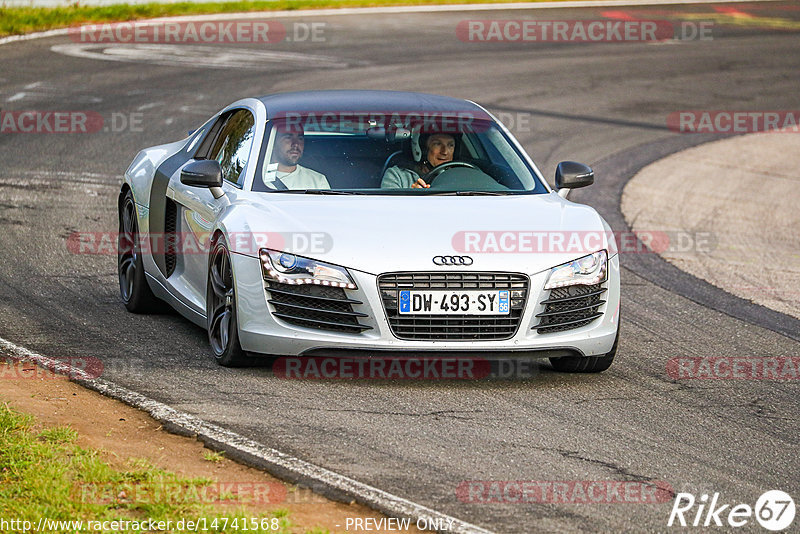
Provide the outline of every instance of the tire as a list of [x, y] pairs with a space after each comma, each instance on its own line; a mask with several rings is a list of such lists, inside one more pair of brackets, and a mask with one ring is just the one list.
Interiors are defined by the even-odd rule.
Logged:
[[209, 262], [206, 305], [207, 315], [207, 329], [213, 356], [218, 364], [225, 367], [240, 367], [249, 365], [254, 361], [241, 348], [239, 341], [235, 288], [229, 250], [223, 237], [219, 236], [212, 244]]
[[143, 265], [141, 249], [139, 238], [137, 212], [132, 193], [129, 189], [120, 204], [119, 211], [118, 258], [118, 274], [121, 298], [128, 312], [140, 314], [164, 311], [166, 304], [155, 296], [146, 279]]
[[616, 337], [610, 352], [602, 356], [572, 356], [556, 358], [550, 358], [551, 364], [556, 371], [568, 373], [598, 373], [606, 370], [610, 367], [614, 360], [617, 350], [619, 338], [619, 324], [618, 327]]

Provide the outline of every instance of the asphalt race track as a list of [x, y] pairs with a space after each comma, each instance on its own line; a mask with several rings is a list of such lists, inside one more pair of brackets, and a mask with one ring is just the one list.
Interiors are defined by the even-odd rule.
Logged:
[[[94, 357], [102, 360], [106, 379], [273, 447], [495, 532], [663, 532], [673, 503], [464, 503], [455, 493], [463, 481], [663, 481], [676, 492], [719, 494], [721, 503], [754, 505], [761, 493], [774, 488], [800, 496], [799, 387], [797, 380], [675, 380], [666, 371], [670, 358], [710, 356], [775, 357], [800, 355], [800, 329], [785, 319], [714, 291], [656, 259], [622, 254], [622, 331], [616, 364], [598, 376], [556, 374], [544, 361], [529, 378], [482, 381], [350, 381], [280, 380], [268, 368], [223, 369], [211, 361], [205, 333], [178, 315], [136, 316], [127, 313], [119, 300], [115, 255], [72, 254], [65, 244], [71, 232], [116, 232], [116, 201], [122, 173], [140, 148], [180, 139], [212, 113], [240, 97], [300, 89], [352, 88], [416, 90], [472, 99], [502, 116], [550, 180], [559, 160], [576, 160], [595, 166], [596, 184], [571, 198], [596, 206], [616, 230], [625, 228], [618, 209], [621, 187], [636, 169], [653, 160], [712, 137], [676, 134], [667, 128], [666, 116], [677, 110], [797, 110], [800, 81], [800, 4], [787, 2], [724, 5], [352, 15], [309, 15], [279, 19], [290, 30], [319, 22], [317, 38], [269, 44], [87, 46], [64, 35], [0, 45], [0, 104], [3, 110], [88, 110], [103, 115], [107, 131], [85, 134], [2, 133], [0, 143], [0, 337], [52, 357]], [[467, 19], [598, 19], [611, 16], [661, 20], [714, 21], [712, 39], [645, 43], [464, 42], [455, 35], [458, 23]], [[733, 26], [731, 9], [751, 15]], [[764, 531], [753, 519], [742, 532]]]

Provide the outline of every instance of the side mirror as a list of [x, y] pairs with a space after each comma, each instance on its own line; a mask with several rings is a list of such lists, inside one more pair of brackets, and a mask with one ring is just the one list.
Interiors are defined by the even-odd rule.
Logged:
[[555, 181], [556, 189], [571, 189], [583, 187], [593, 184], [594, 180], [594, 174], [592, 169], [588, 166], [584, 164], [570, 161], [564, 161], [558, 164], [555, 174]]
[[197, 160], [188, 164], [182, 169], [180, 177], [181, 183], [189, 186], [209, 188], [214, 198], [219, 198], [224, 195], [222, 188], [222, 170], [218, 161], [214, 160]]

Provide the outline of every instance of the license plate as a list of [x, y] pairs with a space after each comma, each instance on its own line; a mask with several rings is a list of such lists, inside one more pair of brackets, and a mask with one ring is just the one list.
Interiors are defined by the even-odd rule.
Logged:
[[508, 315], [510, 311], [510, 295], [508, 290], [481, 291], [474, 290], [458, 291], [445, 291], [437, 290], [427, 291], [401, 290], [398, 295], [399, 305], [399, 314], [410, 315], [420, 314], [429, 315]]

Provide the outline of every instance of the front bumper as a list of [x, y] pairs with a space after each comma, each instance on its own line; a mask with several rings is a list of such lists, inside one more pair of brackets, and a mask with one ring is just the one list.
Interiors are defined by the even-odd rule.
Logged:
[[347, 291], [347, 297], [362, 302], [353, 306], [353, 310], [365, 315], [359, 318], [359, 323], [370, 328], [359, 333], [342, 333], [292, 325], [274, 316], [274, 307], [268, 303], [259, 258], [232, 253], [232, 260], [236, 286], [240, 343], [245, 351], [280, 356], [294, 356], [328, 350], [374, 351], [381, 354], [390, 351], [422, 353], [435, 352], [480, 354], [484, 356], [499, 355], [511, 352], [544, 357], [567, 351], [576, 355], [595, 356], [606, 354], [611, 350], [618, 330], [620, 290], [618, 255], [609, 258], [608, 279], [603, 285], [606, 289], [604, 300], [597, 311], [602, 315], [588, 324], [560, 332], [538, 333], [536, 327], [541, 319], [535, 317], [546, 309], [543, 302], [550, 292], [543, 290], [548, 271], [529, 276], [530, 281], [526, 304], [516, 331], [510, 339], [481, 341], [410, 340], [399, 339], [392, 333], [378, 286], [376, 275], [349, 269], [359, 289]]

